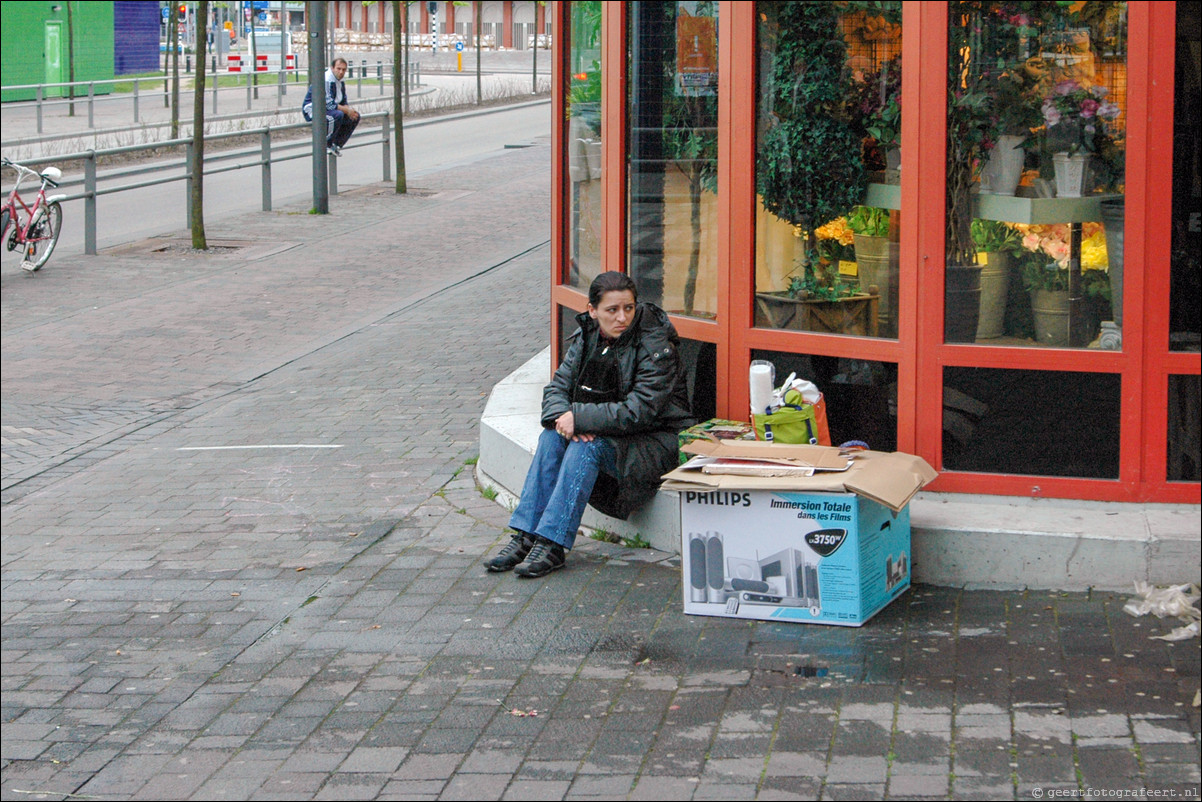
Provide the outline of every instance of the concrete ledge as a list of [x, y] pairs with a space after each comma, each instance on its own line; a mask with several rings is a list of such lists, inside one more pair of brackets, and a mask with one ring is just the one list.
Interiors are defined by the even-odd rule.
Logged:
[[[1135, 579], [1164, 585], [1202, 581], [1202, 511], [1197, 505], [1141, 504], [930, 493], [920, 493], [911, 504], [913, 579], [935, 585], [1001, 589], [1130, 590]], [[542, 392], [551, 372], [551, 354], [547, 348], [494, 387], [481, 420], [478, 480], [498, 491], [498, 500], [511, 506], [519, 493], [540, 431], [538, 421]], [[653, 502], [623, 522], [587, 509], [582, 525], [627, 537], [637, 535], [660, 551], [679, 553], [681, 540], [677, 495], [662, 491]]]

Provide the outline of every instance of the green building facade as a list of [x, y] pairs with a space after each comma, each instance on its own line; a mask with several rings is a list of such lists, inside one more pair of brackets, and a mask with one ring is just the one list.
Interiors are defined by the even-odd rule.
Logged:
[[[112, 2], [70, 2], [70, 25], [68, 19], [68, 0], [56, 2], [3, 0], [0, 4], [0, 82], [5, 86], [68, 82], [70, 78], [69, 42], [73, 42], [74, 60], [74, 80], [79, 81], [112, 79], [114, 75], [114, 7]], [[35, 99], [35, 90], [4, 90], [0, 100], [6, 101]], [[46, 91], [46, 97], [66, 96], [66, 89], [62, 87]], [[95, 87], [98, 94], [110, 92], [109, 84]]]

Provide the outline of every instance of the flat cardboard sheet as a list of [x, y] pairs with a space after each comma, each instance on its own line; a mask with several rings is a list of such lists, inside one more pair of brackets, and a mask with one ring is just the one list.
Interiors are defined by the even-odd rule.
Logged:
[[664, 475], [662, 488], [668, 490], [791, 490], [805, 492], [849, 492], [876, 501], [897, 512], [904, 508], [915, 494], [939, 474], [921, 458], [910, 454], [866, 451], [856, 453], [848, 468], [846, 456], [840, 456], [838, 448], [801, 445], [782, 445], [760, 442], [723, 441], [716, 443], [699, 440], [686, 445], [683, 451], [727, 458], [742, 457], [755, 460], [767, 458], [798, 459], [798, 464], [808, 464], [817, 468], [813, 476], [754, 476], [705, 473], [698, 468], [689, 469], [682, 466]]

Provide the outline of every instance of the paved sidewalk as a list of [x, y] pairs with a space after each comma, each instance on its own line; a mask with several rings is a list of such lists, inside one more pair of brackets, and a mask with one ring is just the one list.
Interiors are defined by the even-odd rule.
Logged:
[[3, 679], [0, 799], [470, 799], [1031, 798], [1057, 791], [1199, 791], [1199, 642], [1151, 640], [1178, 622], [1125, 615], [1126, 595], [912, 589], [862, 628], [814, 627], [683, 616], [678, 559], [663, 553], [583, 539], [564, 570], [535, 581], [485, 573], [480, 561], [504, 541], [505, 509], [480, 495], [473, 478], [478, 421], [491, 386], [545, 346], [548, 329], [549, 146], [545, 142], [427, 177], [408, 198], [371, 185], [332, 197], [330, 217], [312, 217], [297, 207], [209, 222], [211, 241], [228, 249], [200, 256], [168, 237], [88, 257], [64, 255], [33, 276], [6, 260], [0, 273], [3, 380], [2, 563]]

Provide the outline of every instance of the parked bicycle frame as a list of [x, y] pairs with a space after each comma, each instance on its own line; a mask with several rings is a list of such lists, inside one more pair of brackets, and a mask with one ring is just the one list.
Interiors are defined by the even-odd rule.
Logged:
[[[17, 179], [3, 207], [0, 234], [8, 251], [13, 251], [19, 246], [24, 246], [22, 268], [30, 272], [37, 271], [47, 262], [54, 250], [61, 233], [62, 217], [61, 201], [66, 195], [45, 196], [46, 186], [57, 187], [62, 172], [56, 167], [46, 167], [40, 173], [5, 158], [2, 166], [13, 168], [17, 174]], [[19, 195], [20, 183], [28, 176], [40, 178], [40, 187], [32, 206], [27, 205]]]

